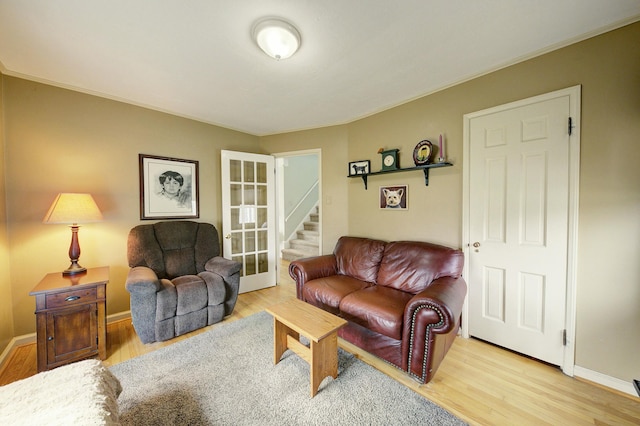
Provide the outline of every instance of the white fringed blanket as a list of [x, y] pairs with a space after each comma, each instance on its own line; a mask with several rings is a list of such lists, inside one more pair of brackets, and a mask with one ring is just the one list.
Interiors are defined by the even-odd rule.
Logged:
[[122, 389], [119, 380], [98, 360], [85, 360], [58, 368], [0, 387], [0, 425], [119, 425], [117, 399]]

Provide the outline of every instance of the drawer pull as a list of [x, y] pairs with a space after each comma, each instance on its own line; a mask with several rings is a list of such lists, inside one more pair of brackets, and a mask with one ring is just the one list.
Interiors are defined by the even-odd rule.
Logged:
[[65, 297], [65, 301], [69, 302], [74, 301], [80, 299], [80, 296], [70, 296], [66, 298]]

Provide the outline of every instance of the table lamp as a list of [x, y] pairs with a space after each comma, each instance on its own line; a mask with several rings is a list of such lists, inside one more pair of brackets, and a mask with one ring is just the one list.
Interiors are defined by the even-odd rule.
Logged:
[[84, 272], [87, 270], [78, 264], [78, 260], [81, 252], [78, 240], [78, 223], [94, 222], [103, 220], [103, 217], [93, 198], [90, 194], [76, 193], [60, 193], [56, 197], [44, 218], [42, 223], [51, 224], [64, 223], [69, 224], [72, 232], [71, 244], [69, 250], [69, 255], [71, 263], [69, 267], [63, 271], [63, 275], [72, 275]]

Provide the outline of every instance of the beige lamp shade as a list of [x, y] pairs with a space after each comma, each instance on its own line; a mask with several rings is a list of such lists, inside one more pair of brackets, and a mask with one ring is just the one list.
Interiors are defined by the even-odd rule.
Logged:
[[59, 193], [43, 219], [43, 223], [54, 223], [74, 224], [81, 223], [102, 221], [103, 217], [91, 194], [81, 193]]
[[79, 223], [94, 222], [103, 220], [103, 217], [94, 200], [90, 194], [76, 193], [60, 193], [55, 199], [44, 218], [43, 222], [47, 224], [71, 224], [72, 238], [69, 250], [69, 256], [71, 264], [67, 269], [63, 271], [63, 275], [71, 275], [86, 272], [86, 269], [78, 264], [78, 260], [81, 252], [78, 237]]

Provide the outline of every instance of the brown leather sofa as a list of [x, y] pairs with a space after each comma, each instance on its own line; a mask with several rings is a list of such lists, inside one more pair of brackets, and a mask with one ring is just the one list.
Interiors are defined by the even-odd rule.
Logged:
[[297, 298], [348, 320], [348, 324], [339, 330], [340, 337], [390, 363], [406, 372], [422, 384], [431, 380], [457, 335], [467, 285], [461, 275], [464, 259], [462, 251], [430, 243], [407, 241], [390, 242], [356, 237], [340, 237], [333, 254], [292, 261], [289, 268], [290, 275], [296, 281]]

